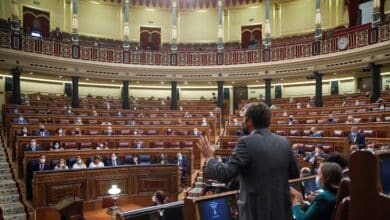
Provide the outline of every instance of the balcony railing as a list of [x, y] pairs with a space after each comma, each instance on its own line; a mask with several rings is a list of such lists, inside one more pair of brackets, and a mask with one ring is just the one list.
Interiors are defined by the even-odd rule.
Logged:
[[[290, 44], [287, 42], [295, 42], [290, 40], [286, 39], [286, 44], [282, 43], [278, 39], [278, 46], [274, 46], [269, 49], [262, 48], [242, 50], [243, 49], [231, 50], [225, 50], [222, 55], [222, 60], [218, 63], [218, 55], [216, 51], [177, 51], [176, 62], [172, 62], [171, 52], [163, 50], [159, 51], [152, 51], [136, 50], [124, 51], [123, 49], [86, 45], [74, 45], [70, 42], [52, 40], [52, 39], [35, 38], [30, 36], [23, 36], [21, 40], [21, 49], [22, 51], [54, 56], [76, 59], [112, 63], [134, 64], [143, 65], [155, 65], [168, 66], [172, 65], [183, 66], [210, 66], [219, 64], [228, 65], [259, 63], [273, 61], [278, 61], [309, 57], [337, 52], [371, 45], [390, 40], [390, 22], [385, 22], [374, 28], [369, 24], [346, 29], [338, 30], [318, 41], [313, 40]], [[7, 48], [11, 48], [11, 33], [0, 31], [0, 47]], [[340, 38], [346, 38], [348, 42], [346, 48], [342, 48], [339, 45]]]

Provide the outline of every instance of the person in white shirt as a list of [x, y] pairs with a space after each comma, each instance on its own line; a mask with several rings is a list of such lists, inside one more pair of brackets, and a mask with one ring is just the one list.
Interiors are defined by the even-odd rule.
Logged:
[[80, 156], [77, 156], [76, 158], [76, 162], [73, 164], [72, 169], [82, 169], [86, 168], [86, 165], [83, 161]]
[[104, 163], [101, 161], [101, 157], [97, 155], [98, 156], [95, 156], [93, 161], [89, 164], [89, 168], [93, 168], [104, 167]]

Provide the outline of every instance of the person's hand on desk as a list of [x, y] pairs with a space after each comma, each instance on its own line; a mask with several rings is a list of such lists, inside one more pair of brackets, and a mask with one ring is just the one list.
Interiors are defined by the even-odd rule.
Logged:
[[208, 160], [209, 159], [214, 157], [214, 149], [209, 142], [207, 136], [200, 136], [199, 141], [197, 144], [197, 145], [203, 156], [204, 157], [206, 158], [206, 165]]

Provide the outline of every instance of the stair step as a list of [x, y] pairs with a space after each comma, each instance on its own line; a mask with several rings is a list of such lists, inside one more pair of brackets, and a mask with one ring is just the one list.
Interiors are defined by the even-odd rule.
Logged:
[[5, 219], [3, 220], [26, 220], [27, 218], [25, 213], [18, 213], [18, 214], [6, 216], [2, 217]]
[[1, 176], [0, 174], [0, 182], [4, 180], [13, 180], [12, 174], [10, 172], [6, 173], [1, 173], [0, 171]]
[[16, 187], [16, 184], [13, 179], [11, 180], [4, 180], [0, 181], [0, 189], [15, 187]]
[[19, 195], [20, 194], [12, 194], [14, 195], [1, 196], [0, 194], [0, 205], [2, 204], [6, 204], [18, 202], [20, 198]]
[[23, 204], [19, 202], [11, 202], [13, 203], [1, 204], [0, 205], [1, 209], [2, 207], [3, 215], [6, 216], [14, 215], [16, 214], [25, 213], [25, 210]]

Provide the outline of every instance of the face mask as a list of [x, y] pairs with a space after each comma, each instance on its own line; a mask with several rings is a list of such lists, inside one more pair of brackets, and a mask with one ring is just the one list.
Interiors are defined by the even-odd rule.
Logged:
[[23, 121], [23, 117], [20, 117], [19, 120], [22, 121]]
[[54, 148], [58, 149], [59, 148], [59, 144], [55, 144], [54, 147]]
[[112, 130], [107, 130], [107, 133], [110, 133], [108, 134], [112, 133]]
[[23, 132], [26, 133], [27, 133], [28, 130], [27, 129], [23, 129]]
[[43, 164], [45, 163], [46, 159], [40, 159], [40, 163]]
[[182, 156], [178, 156], [178, 160], [182, 160]]
[[77, 164], [81, 164], [82, 163], [81, 159], [78, 159], [77, 162]]
[[46, 130], [44, 128], [40, 128], [40, 132], [44, 132]]
[[316, 176], [315, 183], [316, 187], [318, 188], [322, 187], [320, 186], [321, 184], [320, 185], [320, 180], [319, 176]]
[[36, 146], [36, 142], [31, 142], [31, 144], [30, 142], [31, 146]]

